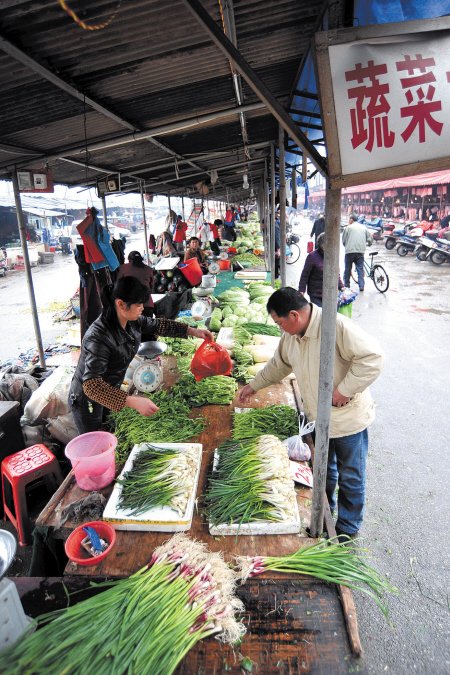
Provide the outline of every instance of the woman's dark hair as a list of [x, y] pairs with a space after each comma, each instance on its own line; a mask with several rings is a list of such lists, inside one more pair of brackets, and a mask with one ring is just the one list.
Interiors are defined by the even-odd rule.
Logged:
[[273, 312], [280, 317], [285, 317], [293, 310], [300, 311], [310, 303], [295, 289], [291, 287], [282, 287], [276, 291], [270, 296], [266, 306], [268, 313]]
[[133, 251], [129, 253], [128, 257], [128, 261], [135, 267], [145, 267], [142, 255], [137, 251]]
[[144, 304], [148, 301], [150, 294], [149, 290], [135, 277], [125, 276], [118, 279], [114, 285], [106, 285], [102, 291], [102, 302], [103, 308], [102, 315], [108, 322], [117, 323], [117, 315], [115, 307], [115, 299], [121, 299], [128, 307], [133, 304]]
[[218, 219], [214, 220], [214, 225], [218, 226], [222, 226], [223, 225], [223, 221], [221, 219]]

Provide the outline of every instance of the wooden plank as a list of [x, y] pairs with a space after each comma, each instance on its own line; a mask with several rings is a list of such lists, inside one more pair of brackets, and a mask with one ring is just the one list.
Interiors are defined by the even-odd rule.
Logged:
[[[356, 608], [351, 590], [347, 587], [340, 585], [338, 587], [347, 629], [347, 633], [352, 651], [356, 656], [362, 655], [362, 647], [360, 639], [357, 619]], [[336, 532], [335, 527], [328, 504], [326, 504], [324, 512], [325, 527], [330, 537], [336, 536]]]
[[[208, 422], [205, 430], [192, 441], [203, 444], [203, 457], [197, 493], [197, 505], [189, 535], [196, 539], [206, 542], [211, 550], [223, 552], [226, 560], [230, 560], [236, 555], [287, 555], [314, 541], [300, 534], [286, 535], [269, 535], [213, 537], [209, 534], [208, 524], [203, 515], [203, 499], [212, 465], [214, 449], [229, 437], [232, 424], [232, 412], [239, 404], [237, 397], [231, 406], [206, 406], [199, 409]], [[167, 533], [117, 531], [117, 538], [115, 547], [108, 557], [97, 566], [82, 568], [69, 562], [64, 573], [74, 575], [120, 577], [128, 575], [147, 564], [153, 550], [167, 540], [171, 535]], [[295, 400], [290, 381], [286, 380], [279, 384], [258, 392], [252, 399], [252, 407], [259, 408], [281, 403], [295, 406]], [[309, 526], [309, 514], [311, 498], [311, 490], [305, 487], [297, 490], [299, 506], [304, 528]], [[78, 494], [79, 489], [75, 485], [71, 489], [74, 495]], [[110, 494], [113, 486], [109, 486], [104, 492]]]
[[[354, 672], [362, 673], [366, 672], [358, 659], [350, 653], [343, 625], [339, 599], [333, 587], [306, 577], [297, 577], [295, 581], [284, 580], [278, 581], [250, 580], [236, 591], [245, 606], [243, 620], [248, 630], [240, 646], [233, 649], [212, 638], [200, 642], [189, 652], [176, 671], [179, 675], [232, 673], [242, 675], [240, 664], [243, 657], [250, 658], [254, 663], [253, 671], [259, 675], [278, 673], [282, 674], [315, 673], [324, 675]], [[33, 617], [74, 604], [103, 590], [90, 585], [90, 578], [65, 576], [48, 578], [13, 578], [26, 614]], [[100, 577], [92, 580], [102, 581]]]

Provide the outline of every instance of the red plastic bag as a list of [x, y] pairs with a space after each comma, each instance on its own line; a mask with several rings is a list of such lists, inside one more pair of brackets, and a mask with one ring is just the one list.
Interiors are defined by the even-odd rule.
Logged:
[[307, 252], [308, 254], [312, 252], [313, 252], [314, 248], [314, 244], [312, 240], [307, 242]]
[[222, 375], [230, 375], [232, 368], [232, 362], [229, 354], [225, 348], [215, 342], [205, 340], [199, 347], [195, 353], [191, 362], [190, 369], [196, 380], [199, 381], [209, 376]]

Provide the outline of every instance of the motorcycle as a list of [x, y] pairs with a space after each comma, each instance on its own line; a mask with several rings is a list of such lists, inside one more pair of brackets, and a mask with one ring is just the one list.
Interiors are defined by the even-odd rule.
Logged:
[[381, 217], [374, 217], [370, 220], [367, 220], [365, 216], [362, 215], [358, 217], [358, 222], [364, 225], [369, 230], [372, 235], [374, 240], [378, 241], [382, 240], [383, 236], [383, 222]]
[[429, 258], [433, 264], [439, 265], [445, 262], [450, 262], [450, 241], [443, 239], [438, 239], [433, 243], [435, 244], [434, 249], [430, 254]]
[[3, 278], [5, 276], [7, 271], [8, 271], [7, 261], [6, 258], [2, 258], [1, 260], [0, 258], [0, 274]]
[[416, 257], [419, 261], [424, 261], [428, 259], [432, 251], [435, 249], [436, 245], [434, 240], [426, 236], [423, 236], [418, 239], [414, 252]]

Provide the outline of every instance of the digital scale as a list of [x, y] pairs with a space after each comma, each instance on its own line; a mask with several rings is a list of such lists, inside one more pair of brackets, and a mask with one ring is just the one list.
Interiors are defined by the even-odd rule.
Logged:
[[167, 344], [159, 341], [150, 341], [142, 343], [138, 351], [137, 356], [141, 362], [135, 367], [132, 378], [135, 388], [139, 391], [145, 393], [150, 393], [155, 391], [162, 385], [163, 379], [163, 370], [160, 356], [167, 350]]

